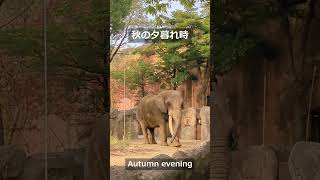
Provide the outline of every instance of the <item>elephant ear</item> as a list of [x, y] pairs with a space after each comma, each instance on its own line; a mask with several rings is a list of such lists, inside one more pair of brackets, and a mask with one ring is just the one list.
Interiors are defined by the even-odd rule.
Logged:
[[158, 107], [161, 112], [166, 113], [168, 112], [166, 111], [168, 111], [163, 98], [156, 98], [155, 101], [156, 106]]

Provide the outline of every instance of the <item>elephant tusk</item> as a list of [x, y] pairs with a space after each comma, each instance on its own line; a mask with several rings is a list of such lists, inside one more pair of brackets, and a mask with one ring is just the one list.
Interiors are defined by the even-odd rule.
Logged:
[[169, 115], [169, 129], [172, 136], [173, 136], [173, 119], [171, 115]]

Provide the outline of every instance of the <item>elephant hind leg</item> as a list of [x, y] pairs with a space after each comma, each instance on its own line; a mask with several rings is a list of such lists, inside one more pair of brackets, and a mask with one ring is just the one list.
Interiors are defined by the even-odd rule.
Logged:
[[140, 121], [141, 128], [144, 136], [144, 144], [150, 144], [149, 140], [148, 135], [147, 129], [143, 122]]
[[151, 135], [151, 139], [150, 137], [151, 144], [157, 144], [155, 139], [154, 128], [149, 128], [150, 133]]

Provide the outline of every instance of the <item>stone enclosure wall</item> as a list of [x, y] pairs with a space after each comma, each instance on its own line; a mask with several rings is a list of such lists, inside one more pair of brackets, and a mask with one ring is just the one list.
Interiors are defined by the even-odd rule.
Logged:
[[[190, 140], [200, 140], [205, 141], [210, 139], [210, 106], [204, 106], [198, 109], [192, 108], [183, 109], [182, 126], [180, 136], [181, 139]], [[120, 111], [116, 109], [112, 109], [111, 113], [110, 126], [111, 135], [119, 139], [122, 139], [124, 134], [125, 129], [126, 138], [131, 139], [137, 139], [139, 135], [142, 135], [141, 127], [136, 118], [136, 109], [126, 110], [127, 111], [122, 110]], [[155, 135], [158, 136], [158, 128], [155, 129]], [[167, 134], [170, 134], [168, 126], [167, 128]]]

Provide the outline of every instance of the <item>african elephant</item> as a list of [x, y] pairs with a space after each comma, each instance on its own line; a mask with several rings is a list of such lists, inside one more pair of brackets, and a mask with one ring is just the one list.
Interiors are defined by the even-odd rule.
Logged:
[[[177, 147], [181, 146], [178, 135], [181, 127], [182, 112], [183, 106], [183, 100], [182, 96], [178, 91], [174, 90], [165, 90], [156, 95], [149, 95], [142, 98], [138, 105], [137, 112], [137, 119], [141, 126], [143, 132], [144, 138], [144, 144], [156, 144], [154, 133], [155, 128], [159, 127], [160, 145], [166, 146], [168, 145], [167, 140], [166, 126], [166, 122], [169, 121], [169, 128], [172, 135], [171, 141], [172, 145]], [[150, 140], [148, 136], [147, 129], [149, 130], [151, 135]]]

